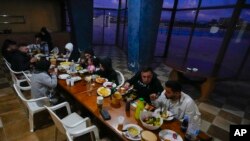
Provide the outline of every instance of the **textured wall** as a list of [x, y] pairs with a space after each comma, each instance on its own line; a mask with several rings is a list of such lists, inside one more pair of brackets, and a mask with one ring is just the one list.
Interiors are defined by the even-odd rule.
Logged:
[[0, 9], [0, 14], [16, 15], [23, 16], [25, 17], [26, 23], [24, 24], [0, 24], [0, 30], [7, 29], [5, 28], [12, 29], [12, 32], [38, 32], [42, 26], [46, 26], [47, 27], [52, 31], [60, 31], [61, 29], [61, 15], [60, 0], [1, 0]]

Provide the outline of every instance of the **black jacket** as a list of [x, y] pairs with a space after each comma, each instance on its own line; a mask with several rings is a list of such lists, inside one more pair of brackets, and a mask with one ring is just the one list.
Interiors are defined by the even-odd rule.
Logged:
[[30, 68], [31, 63], [30, 62], [30, 57], [25, 53], [19, 52], [21, 51], [17, 51], [12, 54], [13, 56], [10, 61], [11, 67], [14, 71], [22, 71], [29, 70]]
[[150, 83], [148, 84], [144, 84], [142, 81], [141, 76], [141, 72], [137, 72], [132, 78], [126, 81], [127, 82], [131, 84], [129, 85], [133, 85], [135, 90], [136, 90], [137, 97], [135, 98], [144, 98], [144, 99], [147, 103], [151, 103], [150, 98], [150, 94], [155, 93], [159, 95], [160, 95], [163, 90], [163, 88], [159, 80], [158, 79], [156, 74], [153, 74], [153, 77]]

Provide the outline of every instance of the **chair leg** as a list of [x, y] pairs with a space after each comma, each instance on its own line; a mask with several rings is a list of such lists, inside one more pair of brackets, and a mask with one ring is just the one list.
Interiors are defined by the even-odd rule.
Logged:
[[57, 141], [57, 139], [58, 131], [56, 127], [55, 128], [55, 141]]
[[30, 132], [34, 132], [34, 127], [33, 114], [30, 114], [29, 112], [29, 118], [30, 128]]
[[[98, 128], [94, 125], [93, 124], [94, 127], [93, 132], [94, 130], [95, 141], [100, 141], [99, 132]], [[93, 140], [92, 137], [91, 140]]]

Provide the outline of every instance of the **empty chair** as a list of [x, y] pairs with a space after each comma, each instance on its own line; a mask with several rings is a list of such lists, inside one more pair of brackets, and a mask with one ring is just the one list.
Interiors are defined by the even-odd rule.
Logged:
[[116, 71], [119, 84], [118, 84], [117, 88], [121, 87], [124, 83], [125, 81], [125, 79], [123, 75], [120, 71], [116, 70], [114, 71]]
[[[89, 133], [92, 133], [93, 131], [94, 135], [94, 137], [91, 134], [92, 140], [95, 137], [95, 140], [97, 141], [101, 140], [99, 138], [99, 133], [98, 129], [95, 125], [91, 125], [91, 122], [89, 118], [88, 117], [84, 118], [83, 118], [76, 113], [71, 113], [70, 107], [68, 102], [65, 102], [61, 103], [52, 107], [49, 107], [45, 106], [45, 107], [49, 112], [56, 126], [56, 133], [55, 137], [57, 138], [57, 129], [62, 133], [66, 135], [69, 141], [73, 141], [74, 138]], [[65, 117], [61, 119], [58, 117], [54, 111], [55, 111], [64, 107], [66, 107], [68, 115]], [[57, 140], [56, 138], [55, 140]]]
[[13, 86], [17, 94], [22, 101], [26, 106], [28, 110], [29, 120], [30, 127], [30, 131], [33, 132], [34, 130], [34, 123], [33, 118], [35, 113], [42, 112], [40, 111], [46, 110], [44, 106], [40, 104], [37, 103], [42, 103], [47, 104], [49, 103], [49, 99], [47, 97], [43, 97], [35, 99], [31, 99], [27, 100], [24, 96], [20, 89], [20, 88], [17, 84], [13, 84]]
[[6, 60], [5, 59], [5, 63], [11, 74], [12, 79], [13, 83], [18, 85], [19, 86], [21, 90], [30, 90], [31, 88], [31, 86], [29, 85], [25, 86], [21, 86], [21, 83], [26, 82], [28, 81], [24, 78], [26, 77], [23, 77], [23, 73], [21, 72], [17, 72], [12, 70], [11, 68], [11, 64]]

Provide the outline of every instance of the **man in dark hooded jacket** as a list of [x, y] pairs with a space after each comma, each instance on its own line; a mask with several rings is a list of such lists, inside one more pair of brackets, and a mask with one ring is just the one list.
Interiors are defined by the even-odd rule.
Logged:
[[150, 67], [145, 67], [147, 68], [144, 68], [135, 74], [131, 79], [127, 80], [125, 84], [124, 83], [124, 88], [128, 89], [129, 87], [133, 85], [133, 88], [136, 90], [137, 98], [144, 98], [144, 99], [147, 103], [151, 103], [150, 98], [151, 95], [160, 95], [163, 90], [163, 88], [160, 82], [157, 77], [157, 76]]

